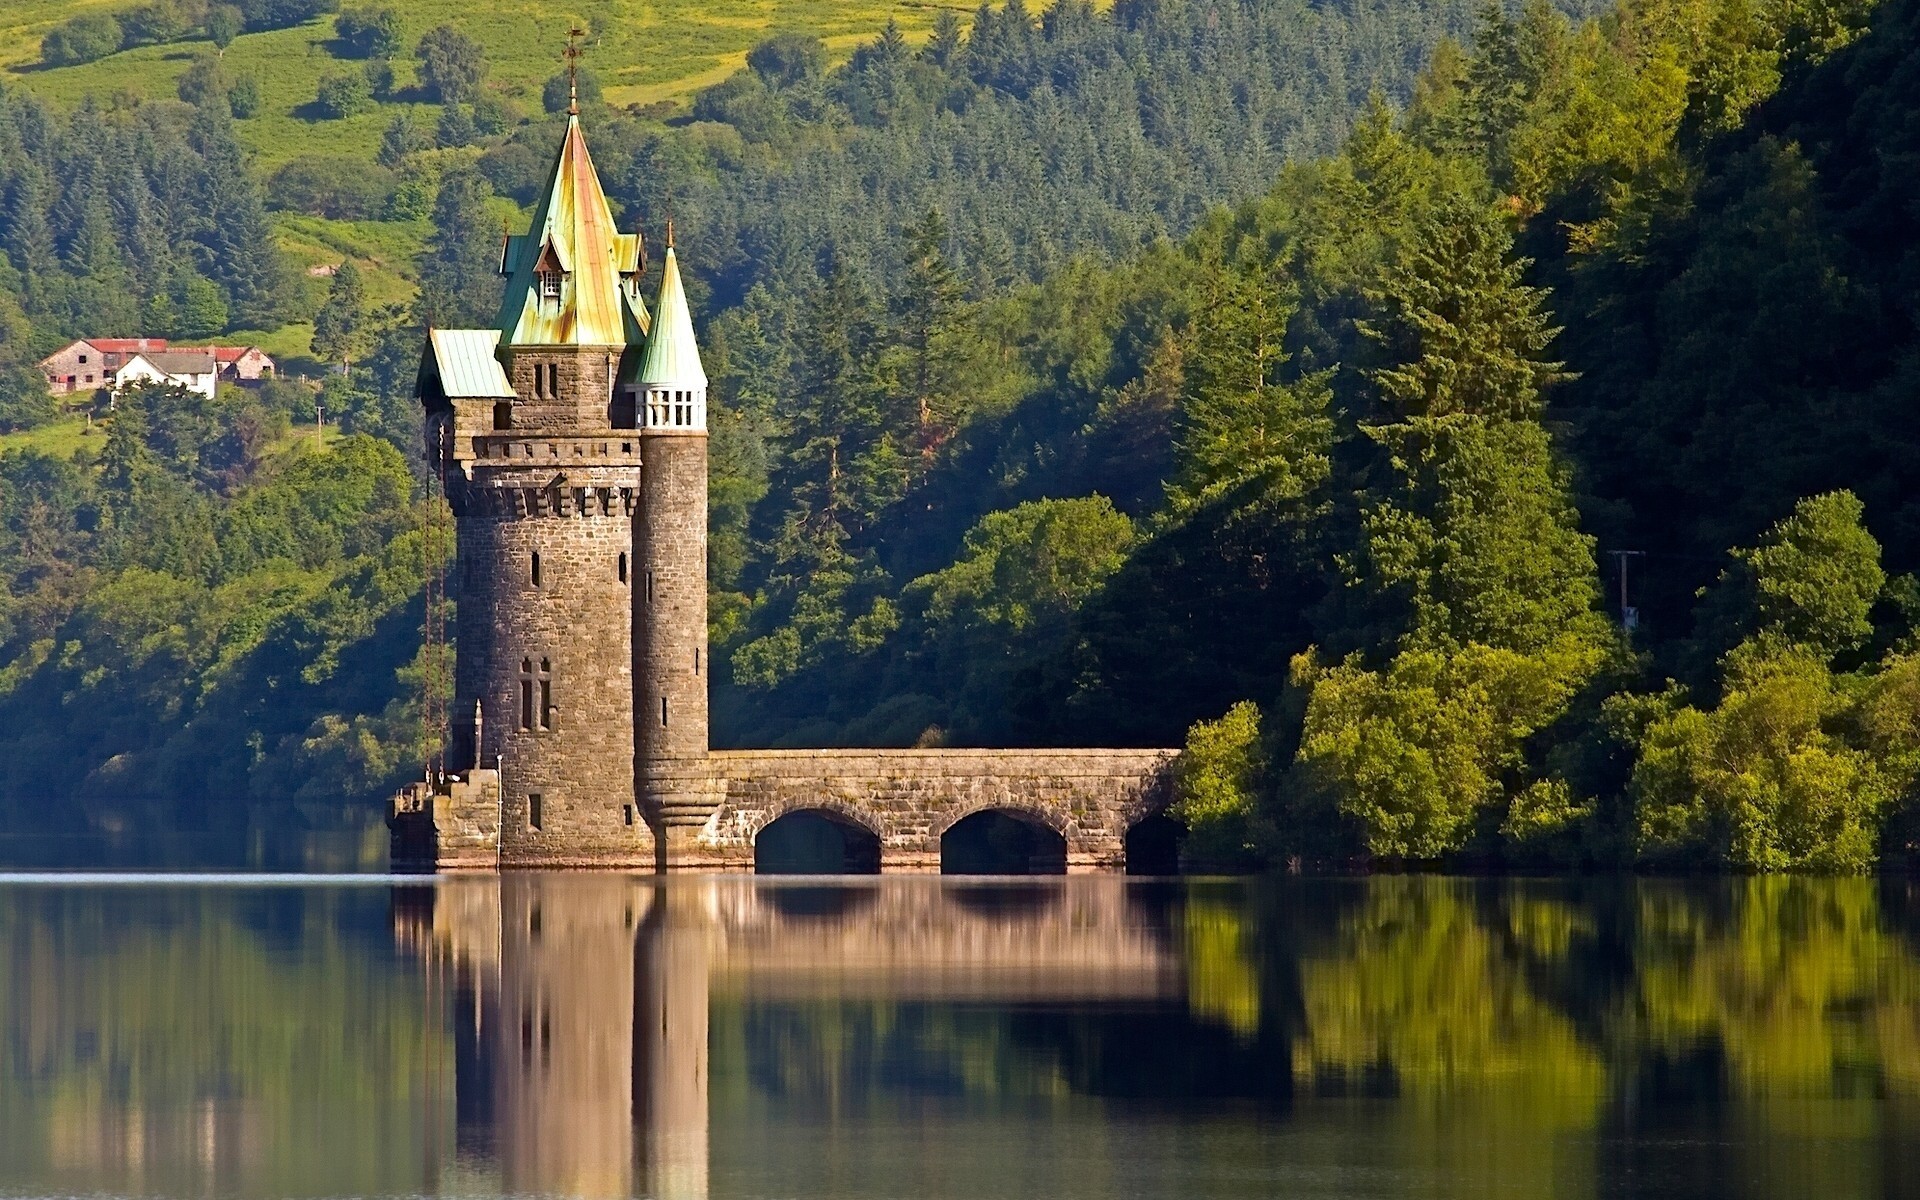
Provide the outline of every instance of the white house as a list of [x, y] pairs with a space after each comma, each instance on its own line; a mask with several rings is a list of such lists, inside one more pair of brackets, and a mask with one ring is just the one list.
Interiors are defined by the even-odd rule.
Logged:
[[210, 398], [214, 397], [219, 366], [214, 354], [203, 351], [148, 351], [133, 355], [113, 374], [112, 385], [115, 392], [140, 383], [153, 383], [179, 386]]

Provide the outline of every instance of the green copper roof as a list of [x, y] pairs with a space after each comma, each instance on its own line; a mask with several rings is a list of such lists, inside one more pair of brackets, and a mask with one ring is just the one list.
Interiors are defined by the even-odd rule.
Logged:
[[[527, 235], [506, 238], [500, 269], [508, 278], [498, 324], [504, 346], [561, 345], [622, 347], [639, 343], [651, 323], [637, 286], [644, 254], [639, 234], [619, 234], [584, 140], [577, 115], [570, 115], [565, 136]], [[558, 297], [548, 295], [541, 276], [558, 276]]]
[[644, 385], [669, 385], [690, 389], [707, 387], [708, 379], [702, 365], [674, 248], [670, 244], [666, 250], [662, 280], [653, 326], [635, 382]]
[[460, 330], [430, 329], [429, 346], [433, 368], [439, 377], [443, 393], [450, 398], [513, 399], [515, 393], [495, 355], [499, 334], [497, 330]]

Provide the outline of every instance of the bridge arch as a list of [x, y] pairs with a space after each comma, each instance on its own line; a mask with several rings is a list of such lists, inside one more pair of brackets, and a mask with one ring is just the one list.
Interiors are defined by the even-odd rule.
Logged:
[[1065, 874], [1072, 823], [1061, 817], [1021, 806], [982, 804], [954, 816], [939, 833], [941, 873], [957, 875], [1026, 875]]
[[1184, 824], [1163, 812], [1151, 812], [1135, 820], [1126, 827], [1123, 838], [1124, 872], [1129, 875], [1168, 876], [1179, 874], [1181, 846], [1188, 832]]
[[756, 874], [879, 874], [881, 855], [881, 836], [865, 816], [846, 804], [825, 800], [817, 802], [794, 802], [768, 811], [750, 829]]

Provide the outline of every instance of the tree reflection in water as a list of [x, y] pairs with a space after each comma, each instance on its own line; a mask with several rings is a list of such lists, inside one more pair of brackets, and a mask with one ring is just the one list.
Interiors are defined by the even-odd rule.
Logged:
[[1784, 878], [1701, 881], [1494, 881], [1416, 877], [1167, 884], [1079, 878], [1016, 885], [892, 878], [838, 885], [583, 875], [461, 879], [410, 888], [0, 885], [0, 950], [7, 954], [0, 1060], [0, 1188], [11, 1191], [261, 1195], [535, 1192], [586, 1196], [1275, 1194], [1883, 1196], [1920, 1193], [1920, 919], [1910, 885]]

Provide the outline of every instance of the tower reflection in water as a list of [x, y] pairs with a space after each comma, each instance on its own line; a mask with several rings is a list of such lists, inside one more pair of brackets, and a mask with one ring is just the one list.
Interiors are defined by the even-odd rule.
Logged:
[[461, 1156], [469, 1169], [497, 1171], [502, 1192], [602, 1197], [641, 1195], [670, 1200], [707, 1196], [709, 1174], [709, 1012], [714, 992], [771, 999], [882, 997], [892, 1001], [1169, 1000], [1182, 995], [1183, 977], [1167, 939], [1141, 916], [1121, 879], [1089, 879], [1028, 891], [919, 880], [878, 881], [855, 887], [771, 886], [742, 879], [516, 875], [450, 880], [411, 893], [397, 905], [397, 931], [403, 943], [429, 963], [429, 978], [450, 1010], [457, 1049], [455, 1081]]

